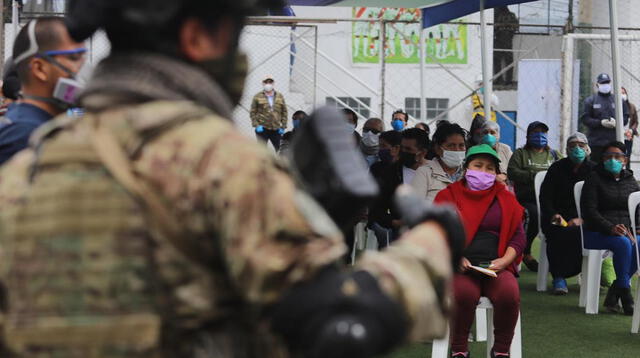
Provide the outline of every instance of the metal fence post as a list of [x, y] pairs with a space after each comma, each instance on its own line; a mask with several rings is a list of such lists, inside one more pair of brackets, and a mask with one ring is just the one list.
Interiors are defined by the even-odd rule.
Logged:
[[314, 69], [313, 88], [313, 92], [312, 90], [313, 96], [313, 110], [315, 111], [317, 107], [317, 91], [318, 83], [317, 79], [318, 73], [318, 27], [317, 25], [313, 27], [315, 28], [314, 35]]
[[380, 84], [381, 82], [380, 103], [380, 112], [381, 118], [384, 122], [385, 114], [385, 89], [386, 83], [385, 79], [386, 73], [386, 55], [385, 51], [386, 39], [386, 23], [384, 20], [380, 20], [381, 29], [380, 34], [380, 45], [379, 54], [381, 63]]

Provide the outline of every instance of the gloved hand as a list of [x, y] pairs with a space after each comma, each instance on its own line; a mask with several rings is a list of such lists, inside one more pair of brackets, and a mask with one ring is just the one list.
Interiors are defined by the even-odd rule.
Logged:
[[615, 128], [616, 124], [616, 123], [615, 119], [605, 119], [601, 120], [601, 125], [606, 128], [611, 128], [609, 129]]
[[257, 125], [259, 126], [255, 127], [255, 132], [258, 133], [263, 133], [264, 131], [264, 127], [261, 125]]
[[285, 129], [284, 128], [280, 128], [279, 130], [278, 128], [278, 133], [279, 135], [283, 135], [285, 133]]

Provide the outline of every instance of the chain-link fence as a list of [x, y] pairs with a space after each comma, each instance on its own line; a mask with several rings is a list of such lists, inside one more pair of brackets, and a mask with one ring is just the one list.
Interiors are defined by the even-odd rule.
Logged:
[[[359, 129], [367, 118], [377, 117], [382, 119], [389, 130], [391, 115], [396, 109], [404, 109], [410, 116], [410, 127], [421, 121], [430, 124], [433, 130], [438, 120], [445, 119], [469, 129], [477, 103], [483, 102], [481, 85], [482, 61], [480, 45], [481, 28], [478, 14], [470, 15], [452, 22], [423, 29], [419, 9], [357, 7], [353, 8], [299, 8], [295, 24], [282, 19], [252, 18], [242, 34], [241, 48], [248, 56], [250, 66], [243, 99], [233, 115], [243, 133], [253, 136], [249, 113], [253, 96], [262, 90], [262, 80], [267, 74], [275, 77], [275, 89], [285, 95], [290, 117], [296, 110], [312, 111], [321, 104], [353, 109], [360, 116]], [[546, 0], [510, 9], [516, 13], [520, 24], [509, 23], [508, 13], [496, 14], [486, 30], [492, 54], [487, 60], [493, 65], [493, 108], [502, 127], [501, 140], [515, 148], [524, 144], [526, 125], [536, 119], [550, 124], [550, 145], [561, 150], [569, 133], [581, 129], [579, 120], [584, 99], [594, 92], [594, 78], [600, 72], [612, 73], [607, 7], [595, 1], [566, 1]], [[634, 9], [630, 0], [620, 0], [621, 34], [622, 85], [626, 88], [631, 103], [640, 98], [640, 60], [636, 60], [640, 47], [636, 38], [640, 33], [632, 21]], [[9, 57], [16, 32], [28, 19], [43, 15], [60, 14], [64, 1], [43, 1], [33, 0], [5, 26], [5, 54]], [[109, 44], [104, 34], [99, 34], [87, 42], [90, 63], [95, 64], [109, 52]], [[552, 14], [555, 18], [568, 17], [565, 24], [531, 20], [545, 14]], [[633, 160], [640, 159], [640, 143], [635, 143]], [[570, 12], [560, 14], [560, 7], [567, 7]]]

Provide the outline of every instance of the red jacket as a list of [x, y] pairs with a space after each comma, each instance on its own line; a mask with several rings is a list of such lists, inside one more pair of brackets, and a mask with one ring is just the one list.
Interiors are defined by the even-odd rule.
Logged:
[[[498, 253], [500, 257], [504, 256], [509, 243], [514, 236], [518, 227], [522, 224], [524, 216], [524, 209], [518, 202], [515, 196], [508, 190], [506, 186], [500, 183], [496, 183], [492, 188], [482, 191], [473, 191], [467, 188], [464, 180], [452, 184], [440, 192], [436, 197], [434, 203], [449, 203], [455, 206], [460, 216], [465, 228], [466, 236], [466, 245], [468, 246], [474, 238], [481, 223], [494, 199], [497, 198], [502, 212], [502, 216], [499, 237]], [[517, 257], [515, 264], [519, 263], [522, 257]]]

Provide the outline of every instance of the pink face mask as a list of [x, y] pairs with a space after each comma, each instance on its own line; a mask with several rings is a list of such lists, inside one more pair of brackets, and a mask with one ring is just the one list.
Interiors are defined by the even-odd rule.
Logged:
[[466, 172], [465, 176], [469, 189], [475, 191], [479, 191], [486, 190], [490, 188], [494, 185], [496, 179], [496, 175], [480, 171], [468, 169]]

